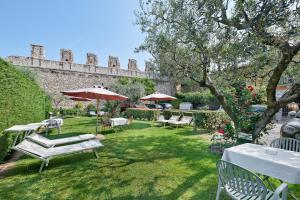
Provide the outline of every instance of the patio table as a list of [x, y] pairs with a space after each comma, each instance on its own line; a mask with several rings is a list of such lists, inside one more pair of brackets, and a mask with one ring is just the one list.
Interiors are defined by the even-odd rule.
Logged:
[[253, 172], [256, 172], [263, 175], [275, 178], [287, 183], [296, 184], [300, 184], [300, 153], [298, 152], [289, 151], [255, 144], [246, 143], [244, 144], [229, 148], [224, 151], [222, 158], [222, 160], [228, 161], [232, 163], [242, 167]]
[[53, 118], [51, 119], [47, 119], [42, 121], [42, 123], [43, 123], [47, 124], [49, 120], [53, 120], [57, 122], [58, 124], [58, 125], [62, 126], [63, 124], [63, 119], [59, 118]]
[[[226, 149], [223, 154], [222, 159], [242, 167], [250, 171], [261, 174], [267, 177], [272, 177], [278, 179], [282, 182], [293, 184], [300, 184], [300, 153], [271, 147], [254, 144], [247, 143]], [[292, 193], [288, 194], [294, 199], [299, 199]], [[273, 188], [269, 181], [268, 182], [271, 187]]]
[[9, 128], [4, 130], [4, 132], [13, 132], [17, 133], [17, 136], [16, 136], [12, 145], [12, 147], [16, 145], [17, 140], [22, 133], [24, 133], [24, 137], [22, 138], [24, 138], [30, 134], [30, 133], [35, 132], [42, 126], [45, 124], [43, 123], [30, 123], [32, 124], [22, 125], [15, 125]]
[[124, 118], [112, 118], [110, 119], [111, 125], [111, 127], [121, 126], [128, 125], [128, 119]]

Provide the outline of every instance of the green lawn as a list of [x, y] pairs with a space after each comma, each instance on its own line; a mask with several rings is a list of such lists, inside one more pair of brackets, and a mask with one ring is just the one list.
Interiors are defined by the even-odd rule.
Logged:
[[[208, 142], [203, 140], [200, 136], [193, 133], [192, 128], [183, 128], [175, 129], [159, 127], [151, 127], [149, 123], [140, 121], [135, 121], [131, 128], [115, 133], [110, 131], [105, 133], [106, 138], [102, 143], [106, 146], [99, 150], [99, 159], [96, 159], [92, 153], [76, 154], [53, 159], [41, 174], [37, 173], [40, 163], [37, 159], [33, 159], [25, 156], [16, 163], [15, 167], [8, 171], [5, 177], [0, 182], [0, 199], [98, 199], [131, 199], [147, 200], [164, 199], [168, 200], [183, 199], [201, 199], [205, 200], [214, 199], [217, 186], [217, 179], [215, 163], [220, 157], [208, 152]], [[78, 118], [66, 119], [60, 137], [85, 133], [93, 133], [95, 129], [95, 119], [84, 117]], [[51, 137], [58, 137], [57, 134]]]

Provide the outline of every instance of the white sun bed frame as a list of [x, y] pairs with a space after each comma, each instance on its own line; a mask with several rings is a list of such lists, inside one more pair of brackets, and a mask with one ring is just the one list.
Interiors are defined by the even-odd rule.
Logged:
[[161, 117], [160, 115], [160, 120], [159, 118], [157, 122], [162, 123], [165, 127], [165, 124], [172, 122], [177, 121], [179, 120], [180, 116], [176, 115], [172, 115], [169, 120], [166, 120], [162, 118]]
[[169, 124], [172, 125], [176, 126], [177, 129], [179, 126], [186, 126], [191, 124], [193, 120], [193, 117], [189, 116], [183, 116], [180, 121], [170, 121]]
[[89, 150], [93, 150], [93, 151], [97, 159], [98, 157], [96, 150], [104, 145], [98, 140], [92, 140], [79, 143], [57, 147], [46, 148], [30, 141], [25, 139], [20, 143], [12, 148], [25, 154], [41, 160], [42, 162], [41, 167], [40, 165], [39, 172], [41, 173], [45, 165], [48, 166], [50, 159], [51, 159], [57, 156], [75, 153], [88, 151]]
[[35, 133], [32, 134], [26, 137], [26, 139], [30, 140], [36, 143], [46, 147], [48, 148], [56, 146], [61, 145], [72, 143], [85, 141], [89, 140], [96, 139], [96, 136], [93, 134], [86, 134], [70, 137], [55, 139], [49, 139], [39, 134]]

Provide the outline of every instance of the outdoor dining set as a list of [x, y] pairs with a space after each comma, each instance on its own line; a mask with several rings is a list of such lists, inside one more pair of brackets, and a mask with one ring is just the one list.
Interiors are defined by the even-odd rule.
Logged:
[[[287, 200], [289, 195], [292, 198], [297, 199], [293, 194], [288, 191], [288, 184], [300, 184], [300, 144], [299, 140], [288, 138], [277, 138], [269, 146], [247, 143], [231, 147], [224, 150], [222, 157], [217, 163], [217, 169], [219, 181], [215, 200], [219, 200], [221, 192], [224, 191], [233, 199], [262, 200], [266, 199], [281, 200]], [[38, 123], [33, 123], [25, 125], [16, 125], [4, 130], [7, 132], [16, 132], [17, 134], [11, 148], [33, 157], [40, 159], [42, 163], [38, 171], [41, 172], [44, 166], [48, 166], [50, 159], [57, 156], [73, 153], [90, 151], [94, 152], [98, 159], [96, 149], [104, 146], [97, 137], [97, 134], [101, 132], [97, 129], [100, 121], [102, 130], [107, 127], [111, 128], [122, 127], [130, 125], [133, 118], [126, 119], [121, 117], [104, 119], [102, 115], [99, 122], [99, 101], [100, 99], [113, 100], [123, 100], [128, 98], [114, 93], [103, 88], [86, 88], [88, 89], [75, 90], [62, 92], [63, 94], [82, 98], [97, 99], [96, 116], [96, 134], [85, 134], [57, 139], [49, 139], [37, 133], [40, 128], [46, 128], [46, 134], [51, 129], [56, 128], [59, 134], [64, 121], [59, 118], [51, 118]], [[193, 116], [186, 116], [172, 115], [168, 120], [162, 115], [158, 115], [156, 123], [173, 126], [177, 128], [181, 126], [187, 126], [193, 124]], [[157, 100], [167, 98], [158, 93], [143, 99]], [[280, 180], [281, 186], [275, 187], [272, 183], [271, 178]], [[17, 145], [18, 139], [20, 141]]]
[[[290, 138], [278, 138], [271, 142], [270, 146], [266, 146], [255, 144], [247, 143], [229, 148], [225, 149], [221, 160], [217, 164], [219, 177], [219, 181], [216, 200], [219, 200], [221, 191], [225, 190], [228, 195], [233, 199], [263, 199], [286, 200], [289, 196], [294, 199], [298, 200], [292, 193], [288, 193], [288, 187], [287, 183], [292, 184], [300, 184], [300, 143], [298, 140]], [[269, 178], [274, 178], [280, 180], [281, 184], [279, 187], [275, 188]], [[269, 188], [265, 185], [268, 184]]]

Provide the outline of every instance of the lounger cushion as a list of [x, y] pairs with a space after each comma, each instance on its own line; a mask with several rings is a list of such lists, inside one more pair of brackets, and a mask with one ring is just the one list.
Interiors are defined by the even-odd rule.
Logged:
[[169, 122], [170, 124], [179, 125], [188, 125], [192, 122], [193, 118], [188, 116], [183, 116], [181, 120], [179, 121], [173, 121]]
[[173, 115], [172, 115], [169, 120], [166, 120], [170, 122], [171, 121], [178, 121], [180, 117], [181, 116]]
[[91, 134], [85, 134], [77, 136], [69, 137], [64, 138], [56, 139], [51, 140], [47, 138], [42, 136], [42, 135], [36, 133], [30, 134], [32, 135], [27, 136], [27, 140], [28, 139], [34, 142], [46, 147], [50, 147], [64, 144], [78, 142], [82, 141], [87, 140], [95, 139], [96, 137], [95, 135]]
[[67, 145], [58, 147], [46, 148], [30, 141], [25, 139], [19, 144], [12, 149], [23, 151], [25, 153], [27, 152], [35, 155], [41, 158], [47, 158], [51, 157], [65, 154], [78, 152], [86, 150], [94, 149], [96, 148], [103, 147], [103, 144], [97, 140], [91, 140], [75, 144]]

